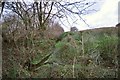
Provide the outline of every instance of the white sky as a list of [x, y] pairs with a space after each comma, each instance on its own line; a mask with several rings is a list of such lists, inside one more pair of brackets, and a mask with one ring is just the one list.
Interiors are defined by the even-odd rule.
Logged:
[[[62, 22], [64, 22], [66, 26], [63, 26], [63, 27], [65, 31], [69, 31], [70, 29], [70, 27], [76, 27], [80, 30], [90, 29], [90, 27], [94, 28], [103, 27], [108, 27], [115, 26], [118, 22], [118, 3], [120, 0], [86, 0], [89, 1], [98, 1], [100, 4], [97, 3], [97, 5], [93, 7], [99, 8], [100, 6], [100, 10], [91, 14], [85, 15], [82, 16], [83, 20], [84, 18], [85, 20], [90, 26], [89, 28], [84, 22], [80, 20], [78, 16], [76, 18], [76, 14], [75, 17], [73, 15], [73, 19], [68, 18], [68, 20], [70, 23], [71, 24], [67, 24], [66, 19]], [[77, 20], [77, 21], [76, 23], [72, 23], [75, 21]], [[67, 1], [71, 1], [69, 0], [64, 0]], [[10, 1], [12, 0], [7, 0]], [[29, 0], [25, 0], [28, 1], [29, 1]], [[31, 1], [33, 0], [30, 0]]]
[[[101, 5], [101, 9], [97, 12], [92, 14], [82, 16], [82, 19], [83, 17], [90, 26], [91, 27], [95, 28], [102, 27], [110, 27], [115, 26], [118, 22], [118, 3], [120, 0], [104, 0], [104, 2], [102, 6]], [[89, 27], [79, 20], [76, 25], [71, 26], [73, 27], [74, 26], [78, 28], [80, 30], [91, 29]], [[69, 31], [70, 27], [64, 27], [65, 31]]]

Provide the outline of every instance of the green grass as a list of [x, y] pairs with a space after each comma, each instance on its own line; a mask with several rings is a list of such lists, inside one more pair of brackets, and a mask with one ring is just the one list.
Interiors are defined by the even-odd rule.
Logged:
[[[116, 56], [117, 56], [117, 47], [118, 41], [117, 30], [114, 28], [102, 28], [104, 29], [99, 29], [89, 30], [77, 32], [66, 32], [61, 35], [58, 39], [48, 39], [43, 38], [40, 36], [33, 36], [31, 37], [29, 33], [26, 35], [29, 35], [26, 41], [25, 36], [21, 38], [16, 41], [15, 42], [10, 39], [12, 38], [8, 38], [10, 42], [9, 43], [5, 42], [3, 42], [3, 67], [4, 65], [3, 72], [3, 76], [15, 78], [16, 77], [21, 77], [25, 78], [27, 77], [48, 78], [52, 77], [59, 78], [63, 77], [64, 78], [74, 78], [72, 77], [80, 78], [84, 77], [85, 78], [96, 78], [94, 77], [100, 78], [113, 77], [117, 77], [117, 64], [118, 64]], [[27, 62], [31, 64], [39, 64], [40, 61], [42, 61], [42, 65], [37, 65], [38, 69], [34, 71], [29, 71], [27, 68], [30, 66], [27, 64], [25, 65]], [[51, 55], [47, 57], [48, 54], [53, 54]], [[26, 48], [25, 43], [27, 43], [27, 47]], [[76, 58], [75, 62], [74, 63], [74, 58]], [[74, 65], [74, 72], [73, 69], [73, 63]], [[10, 64], [14, 62], [14, 65]], [[6, 36], [13, 37], [9, 35], [8, 35]]]

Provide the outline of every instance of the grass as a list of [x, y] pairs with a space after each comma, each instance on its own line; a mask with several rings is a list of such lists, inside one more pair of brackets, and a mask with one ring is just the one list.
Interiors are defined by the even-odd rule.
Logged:
[[[6, 37], [3, 37], [3, 43], [2, 42], [3, 48], [3, 53], [2, 51], [3, 59], [3, 77], [20, 78], [32, 77], [37, 78], [52, 78], [50, 77], [59, 78], [74, 78], [72, 77], [79, 78], [113, 78], [117, 77], [117, 70], [118, 66], [117, 57], [117, 46], [118, 42], [117, 29], [114, 27], [110, 28], [104, 28], [89, 30], [77, 32], [66, 32], [62, 34], [59, 38], [51, 38], [53, 39], [47, 38], [45, 34], [44, 37], [40, 36], [40, 32], [36, 31], [30, 32], [32, 31], [27, 31], [30, 33], [26, 33], [25, 36], [24, 36], [17, 38], [19, 35], [13, 36], [12, 37], [13, 33], [9, 34], [5, 33], [8, 41], [6, 42], [4, 39]], [[30, 69], [39, 67], [38, 69], [34, 70], [29, 70], [30, 67]], [[40, 64], [40, 60], [42, 63], [40, 66], [36, 64]], [[52, 55], [48, 56], [46, 56], [50, 54]], [[76, 60], [73, 59], [76, 58]], [[17, 31], [16, 34], [18, 33]], [[13, 40], [16, 39], [18, 40]], [[37, 65], [32, 65], [35, 64]]]

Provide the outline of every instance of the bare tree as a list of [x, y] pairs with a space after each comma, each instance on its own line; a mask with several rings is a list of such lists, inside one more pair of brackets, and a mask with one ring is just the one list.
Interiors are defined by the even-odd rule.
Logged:
[[[56, 18], [60, 20], [59, 21], [64, 24], [64, 21], [63, 23], [62, 18], [66, 18], [66, 21], [67, 19], [68, 23], [70, 23], [68, 19], [69, 16], [71, 19], [71, 15], [73, 14], [78, 15], [79, 18], [84, 21], [85, 24], [89, 26], [81, 16], [81, 14], [86, 14], [90, 12], [89, 8], [95, 4], [97, 2], [87, 2], [87, 0], [83, 0], [70, 2], [65, 2], [61, 0], [60, 2], [54, 2], [50, 1], [46, 2], [47, 1], [42, 0], [38, 2], [34, 1], [33, 3], [29, 4], [28, 4], [23, 0], [21, 1], [23, 2], [2, 2], [2, 7], [1, 14], [3, 10], [3, 8], [5, 8], [11, 10], [19, 16], [19, 17], [24, 23], [26, 27], [27, 30], [28, 27], [32, 27], [34, 26], [39, 27], [39, 29], [45, 30], [46, 28], [46, 26], [45, 26], [47, 23], [48, 19], [53, 19], [55, 20]], [[6, 5], [6, 6], [3, 5], [7, 4]]]
[[[25, 34], [23, 39], [24, 43], [23, 45], [25, 49], [29, 49], [30, 51], [28, 52], [29, 54], [27, 55], [28, 59], [32, 60], [34, 56], [32, 56], [38, 53], [33, 52], [36, 50], [33, 50], [35, 45], [34, 46], [33, 39], [34, 41], [33, 36], [35, 38], [36, 34], [38, 39], [38, 35], [40, 40], [42, 35], [46, 35], [45, 32], [46, 30], [50, 31], [53, 36], [57, 37], [64, 31], [60, 26], [59, 24], [54, 24], [52, 28], [51, 25], [52, 25], [51, 22], [53, 21], [57, 22], [59, 21], [64, 24], [67, 24], [61, 19], [65, 18], [68, 23], [70, 23], [68, 19], [69, 16], [72, 19], [71, 15], [78, 15], [79, 18], [84, 21], [86, 25], [88, 25], [85, 21], [81, 16], [81, 14], [85, 14], [89, 11], [89, 7], [90, 7], [96, 3], [94, 2], [85, 2], [88, 0], [82, 0], [75, 2], [77, 1], [71, 2], [63, 2], [65, 1], [55, 2], [50, 1], [44, 2], [46, 1], [42, 0], [38, 2], [34, 1], [34, 2], [29, 4], [22, 0], [22, 2], [2, 2], [2, 8], [0, 16], [2, 15], [3, 9], [5, 9], [9, 10], [16, 16], [19, 21], [21, 21], [25, 27], [25, 29], [20, 29], [23, 31], [18, 31], [21, 33], [17, 35], [17, 37], [22, 34], [24, 33]], [[33, 65], [29, 64], [35, 68], [41, 65], [46, 64], [45, 62], [46, 62], [51, 54], [49, 54], [41, 60], [41, 62], [36, 65]], [[28, 45], [27, 40], [28, 42], [29, 38], [31, 38], [31, 46]], [[19, 47], [16, 45], [15, 46], [18, 50], [19, 52]], [[36, 33], [34, 36], [34, 32], [40, 32], [38, 34]], [[16, 44], [16, 41], [11, 41], [15, 44]], [[55, 33], [54, 35], [53, 31], [54, 29]], [[44, 37], [41, 38], [44, 39]], [[30, 47], [30, 49], [28, 48]]]
[[[24, 24], [25, 29], [23, 30], [27, 33], [25, 34], [29, 33], [28, 29], [34, 30], [32, 29], [37, 29], [41, 32], [41, 36], [44, 36], [44, 32], [46, 31], [48, 27], [50, 27], [51, 22], [49, 21], [60, 21], [63, 25], [67, 24], [61, 19], [65, 18], [65, 20], [69, 23], [70, 23], [68, 19], [69, 16], [72, 20], [72, 17], [71, 16], [75, 14], [76, 15], [78, 15], [80, 19], [84, 21], [85, 24], [89, 26], [81, 16], [81, 14], [85, 14], [89, 12], [89, 8], [95, 4], [95, 2], [87, 2], [87, 0], [83, 0], [70, 2], [65, 2], [62, 0], [60, 2], [46, 1], [42, 0], [38, 2], [37, 1], [33, 1], [35, 2], [29, 4], [23, 0], [21, 1], [23, 2], [2, 2], [2, 7], [1, 13], [2, 15], [3, 9], [11, 10], [13, 14], [17, 16], [17, 20], [18, 18], [20, 22]], [[26, 35], [26, 39], [28, 38]], [[54, 29], [53, 27], [52, 29]]]
[[3, 11], [4, 5], [5, 7], [5, 2], [0, 1], [0, 4], [2, 8], [1, 7], [0, 17], [0, 19]]

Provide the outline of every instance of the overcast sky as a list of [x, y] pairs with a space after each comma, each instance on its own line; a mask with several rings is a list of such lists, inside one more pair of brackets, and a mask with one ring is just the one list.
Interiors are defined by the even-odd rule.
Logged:
[[85, 15], [81, 17], [84, 18], [86, 22], [91, 26], [89, 28], [88, 26], [83, 23], [85, 22], [83, 22], [79, 20], [78, 19], [77, 23], [68, 27], [64, 27], [65, 31], [69, 31], [69, 30], [71, 26], [74, 27], [74, 26], [78, 28], [79, 30], [83, 30], [93, 28], [106, 27], [110, 27], [115, 26], [118, 22], [118, 3], [120, 0], [99, 0], [102, 1], [98, 3], [102, 3], [97, 6], [100, 6], [100, 10], [91, 14]]
[[[74, 17], [71, 19], [72, 18], [68, 18], [69, 24], [65, 18], [65, 20], [63, 19], [64, 24], [65, 24], [64, 26], [62, 25], [65, 31], [69, 31], [70, 29], [70, 27], [76, 27], [80, 30], [83, 30], [93, 28], [104, 27], [108, 27], [115, 26], [118, 22], [118, 3], [120, 0], [85, 0], [88, 1], [97, 1], [97, 4], [92, 7], [93, 8], [97, 9], [99, 11], [95, 12], [94, 12], [90, 14], [80, 16], [84, 19], [85, 19], [86, 23], [89, 24], [89, 27], [81, 20], [80, 19], [77, 15], [71, 17]], [[27, 1], [33, 1], [31, 0], [24, 0]], [[70, 0], [64, 0], [67, 1], [72, 1]], [[12, 0], [7, 0], [10, 1]], [[76, 1], [78, 0], [74, 0]]]

